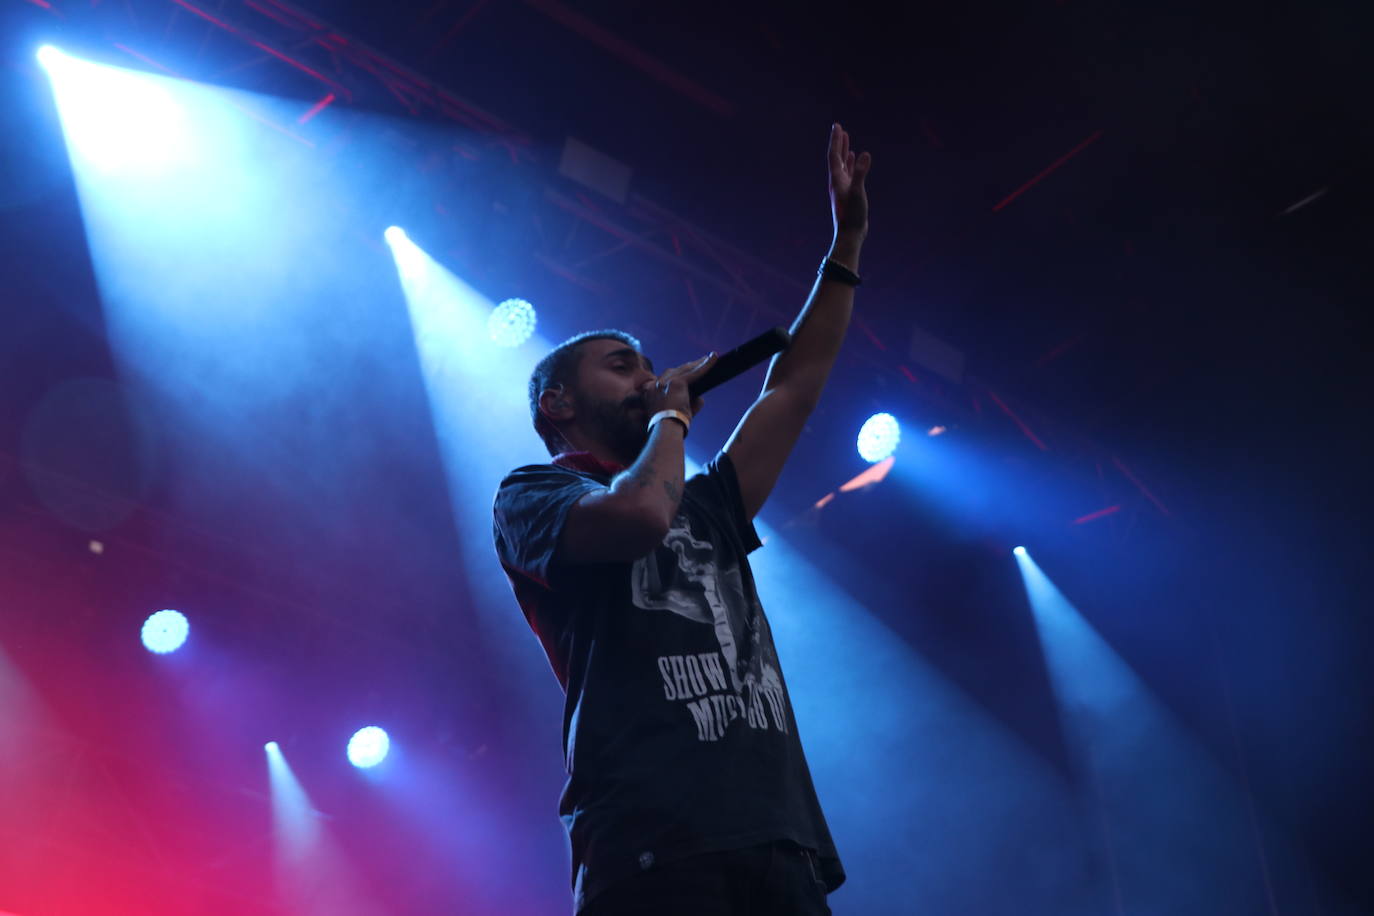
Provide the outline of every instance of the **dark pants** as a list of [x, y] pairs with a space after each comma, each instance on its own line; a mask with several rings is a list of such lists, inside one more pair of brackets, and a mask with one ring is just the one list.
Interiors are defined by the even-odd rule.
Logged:
[[581, 911], [581, 916], [830, 916], [815, 853], [786, 840], [748, 848], [701, 854], [659, 865], [614, 885], [590, 901]]

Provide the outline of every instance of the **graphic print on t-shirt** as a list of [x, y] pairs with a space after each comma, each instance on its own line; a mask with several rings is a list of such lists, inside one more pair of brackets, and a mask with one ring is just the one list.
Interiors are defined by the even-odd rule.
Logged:
[[631, 601], [644, 611], [668, 611], [700, 624], [712, 627], [721, 651], [659, 657], [655, 661], [663, 681], [665, 698], [686, 705], [701, 741], [718, 741], [737, 717], [754, 729], [788, 731], [785, 697], [771, 640], [761, 640], [762, 617], [754, 612], [737, 562], [721, 569], [712, 543], [694, 537], [686, 516], [677, 515], [659, 549], [633, 563], [631, 573]]

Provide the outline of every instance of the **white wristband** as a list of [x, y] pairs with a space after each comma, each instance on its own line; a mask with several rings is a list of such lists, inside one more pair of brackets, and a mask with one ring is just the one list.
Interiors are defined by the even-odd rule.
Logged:
[[685, 413], [681, 411], [670, 409], [665, 409], [656, 413], [649, 419], [647, 428], [651, 433], [657, 423], [665, 419], [674, 419], [681, 423], [684, 429], [684, 439], [690, 430], [691, 418]]

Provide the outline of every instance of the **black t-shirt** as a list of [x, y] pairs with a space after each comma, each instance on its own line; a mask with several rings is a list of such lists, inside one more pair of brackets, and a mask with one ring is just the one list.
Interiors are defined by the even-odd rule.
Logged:
[[571, 839], [573, 891], [577, 910], [611, 884], [637, 872], [685, 856], [787, 839], [817, 851], [827, 891], [846, 880], [811, 780], [767, 620], [757, 595], [747, 554], [762, 545], [745, 512], [731, 459], [722, 452], [699, 474], [687, 479], [678, 515], [659, 548], [632, 564], [562, 565], [555, 550], [569, 509], [588, 493], [604, 489], [610, 478], [552, 465], [522, 466], [502, 480], [494, 504], [496, 550], [517, 598], [566, 694], [562, 740], [569, 777], [558, 809]]

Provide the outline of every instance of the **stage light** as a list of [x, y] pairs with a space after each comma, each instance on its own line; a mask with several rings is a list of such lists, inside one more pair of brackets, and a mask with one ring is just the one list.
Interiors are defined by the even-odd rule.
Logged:
[[1017, 546], [1013, 548], [1013, 554], [1019, 557], [1023, 557], [1027, 555], [1027, 552], [1024, 546]]
[[427, 262], [429, 258], [399, 226], [390, 226], [383, 233], [385, 239], [392, 251], [402, 282], [423, 287], [427, 284], [431, 273]]
[[493, 310], [488, 319], [488, 331], [492, 340], [500, 346], [513, 348], [523, 344], [534, 333], [536, 322], [535, 308], [525, 299], [511, 298], [503, 301]]
[[857, 445], [859, 453], [867, 462], [874, 463], [881, 461], [894, 453], [900, 440], [900, 428], [896, 419], [890, 413], [879, 413], [869, 418], [863, 425], [858, 436]]
[[382, 728], [374, 726], [367, 726], [355, 732], [348, 743], [347, 754], [350, 761], [356, 768], [365, 769], [380, 764], [385, 758], [389, 750], [389, 737]]
[[185, 643], [189, 633], [189, 624], [185, 616], [175, 610], [163, 609], [146, 618], [141, 631], [142, 642], [149, 651], [159, 654], [165, 654], [175, 651]]
[[56, 65], [60, 64], [67, 57], [61, 51], [50, 45], [41, 45], [37, 50], [36, 57], [39, 63], [46, 69], [50, 70]]
[[38, 50], [37, 57], [49, 75], [69, 148], [74, 158], [104, 172], [158, 174], [164, 167], [189, 158], [189, 144], [182, 105], [174, 97], [168, 79], [80, 60], [46, 45]]

